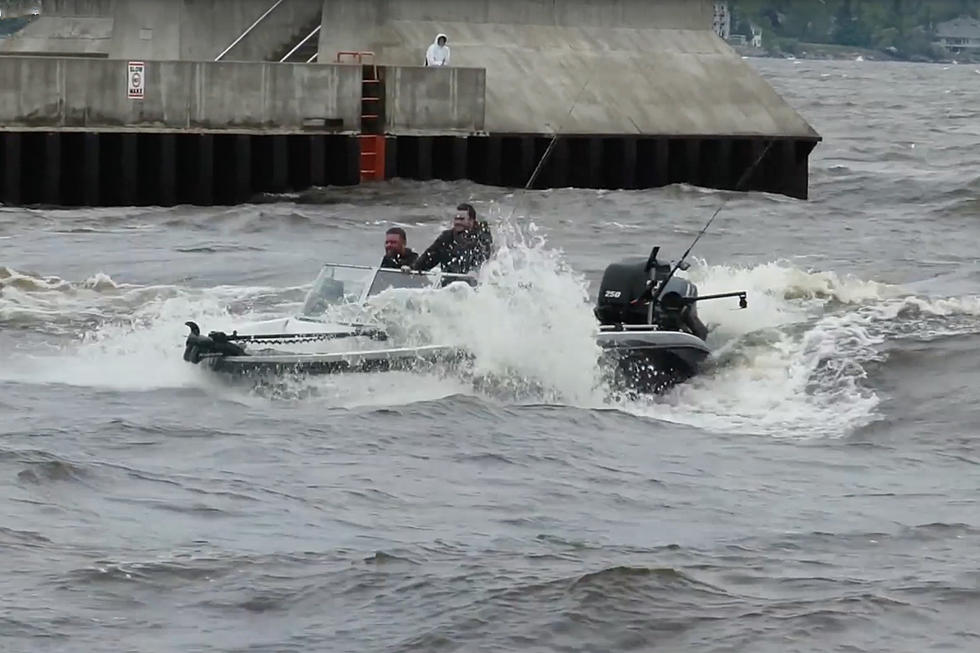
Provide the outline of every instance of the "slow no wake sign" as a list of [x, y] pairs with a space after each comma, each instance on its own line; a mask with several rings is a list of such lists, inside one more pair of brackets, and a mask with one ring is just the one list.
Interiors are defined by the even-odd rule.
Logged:
[[138, 61], [130, 61], [128, 64], [128, 73], [127, 77], [128, 89], [128, 99], [143, 99], [145, 90], [145, 63]]

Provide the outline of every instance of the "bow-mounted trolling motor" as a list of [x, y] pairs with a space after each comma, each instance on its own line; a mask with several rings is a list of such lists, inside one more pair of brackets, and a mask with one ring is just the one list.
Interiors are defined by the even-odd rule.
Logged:
[[689, 280], [673, 276], [677, 269], [686, 270], [690, 267], [683, 259], [674, 265], [658, 260], [660, 246], [653, 248], [646, 261], [633, 260], [610, 264], [604, 272], [594, 312], [602, 327], [617, 329], [645, 326], [667, 331], [684, 331], [705, 340], [707, 329], [698, 317], [696, 304], [700, 301], [730, 297], [740, 297], [739, 308], [747, 308], [747, 295], [746, 291], [699, 296], [697, 286]]
[[191, 330], [185, 342], [184, 360], [196, 364], [200, 362], [202, 358], [208, 355], [229, 356], [242, 356], [246, 355], [244, 348], [231, 341], [227, 335], [221, 332], [212, 332], [207, 336], [201, 335], [200, 327], [194, 322], [189, 321], [184, 324]]
[[212, 358], [228, 356], [249, 356], [243, 346], [235, 343], [284, 344], [293, 344], [324, 341], [353, 337], [367, 337], [373, 340], [383, 341], [388, 339], [388, 334], [384, 329], [375, 326], [359, 324], [347, 324], [345, 331], [319, 333], [294, 333], [247, 335], [240, 335], [235, 331], [229, 334], [219, 331], [212, 331], [206, 336], [201, 335], [200, 327], [194, 322], [189, 321], [184, 324], [191, 330], [185, 342], [184, 360], [196, 364], [205, 358]]

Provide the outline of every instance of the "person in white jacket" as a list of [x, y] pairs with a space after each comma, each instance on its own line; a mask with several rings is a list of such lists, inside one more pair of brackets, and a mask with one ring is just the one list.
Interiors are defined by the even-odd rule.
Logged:
[[448, 66], [450, 61], [450, 49], [447, 44], [448, 38], [444, 33], [438, 34], [434, 43], [430, 45], [426, 53], [426, 66]]

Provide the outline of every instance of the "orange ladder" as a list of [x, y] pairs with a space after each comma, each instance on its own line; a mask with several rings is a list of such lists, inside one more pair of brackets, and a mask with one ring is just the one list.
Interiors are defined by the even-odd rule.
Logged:
[[[364, 181], [385, 179], [386, 143], [382, 128], [381, 111], [383, 96], [383, 87], [374, 58], [374, 53], [369, 51], [338, 51], [336, 58], [337, 63], [341, 63], [344, 57], [350, 57], [356, 63], [362, 66], [362, 99], [360, 133], [358, 137], [360, 153], [360, 180]], [[370, 65], [364, 62], [365, 57], [371, 57]]]

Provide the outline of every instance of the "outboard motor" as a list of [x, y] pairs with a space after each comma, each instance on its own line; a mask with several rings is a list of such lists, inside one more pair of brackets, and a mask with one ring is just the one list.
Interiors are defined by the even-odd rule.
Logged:
[[[696, 303], [684, 301], [685, 298], [697, 297], [697, 286], [686, 279], [670, 276], [672, 266], [657, 259], [659, 247], [655, 247], [647, 261], [633, 260], [611, 264], [606, 268], [600, 285], [595, 314], [601, 325], [654, 325], [665, 330], [687, 331], [703, 339], [707, 336], [707, 330], [697, 316]], [[642, 297], [649, 289], [655, 290], [670, 277], [651, 316], [649, 298]], [[685, 264], [679, 269], [688, 269]]]

